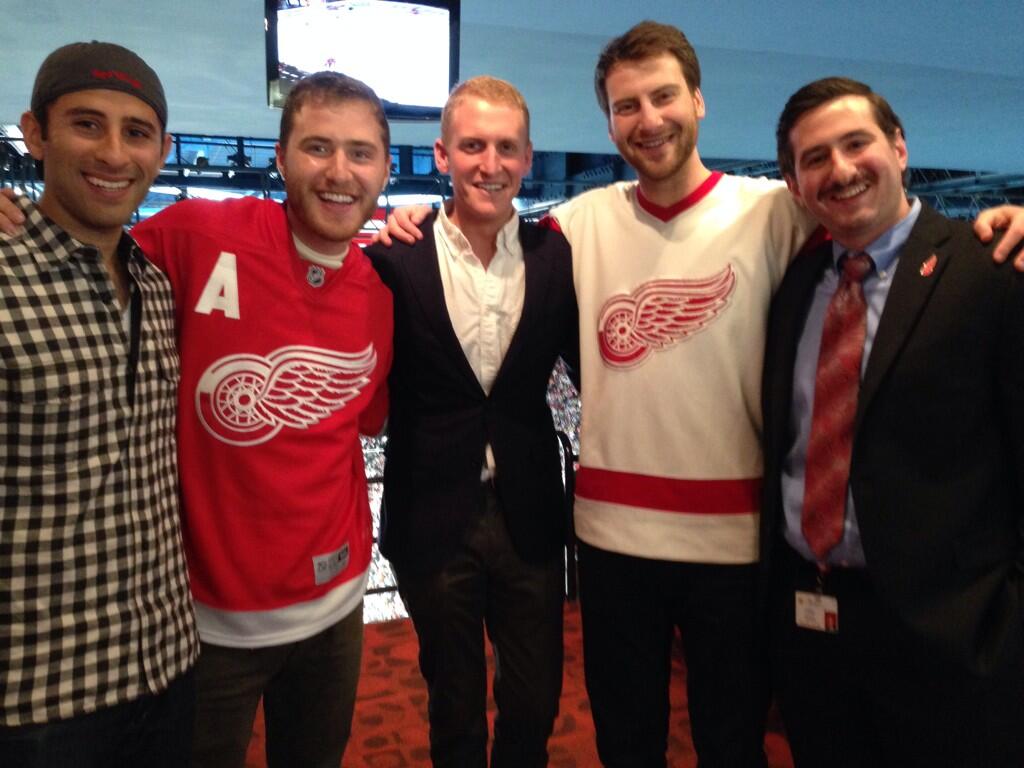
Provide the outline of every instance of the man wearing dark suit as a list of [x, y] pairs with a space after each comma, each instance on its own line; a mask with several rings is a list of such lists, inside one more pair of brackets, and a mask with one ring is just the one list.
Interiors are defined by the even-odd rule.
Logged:
[[765, 359], [764, 398], [765, 484], [761, 538], [762, 564], [767, 577], [773, 680], [797, 766], [1019, 766], [1024, 764], [1024, 546], [1024, 277], [993, 261], [965, 224], [948, 220], [903, 191], [907, 154], [902, 125], [886, 101], [859, 82], [830, 77], [806, 86], [791, 97], [780, 119], [777, 134], [781, 169], [793, 195], [829, 230], [834, 240], [794, 261], [773, 301]]
[[380, 548], [394, 565], [400, 592], [416, 628], [420, 644], [420, 668], [428, 684], [431, 754], [434, 766], [487, 768], [485, 627], [495, 654], [494, 697], [498, 708], [490, 766], [524, 768], [547, 765], [546, 742], [553, 728], [561, 688], [565, 521], [560, 450], [546, 398], [548, 380], [558, 356], [577, 357], [577, 312], [568, 244], [559, 233], [520, 223], [512, 203], [532, 159], [526, 105], [518, 91], [504, 81], [480, 76], [455, 88], [442, 114], [442, 137], [434, 144], [437, 167], [452, 177], [453, 198], [424, 229], [424, 238], [413, 245], [370, 249], [374, 263], [395, 299], [395, 357], [389, 381], [391, 399]]

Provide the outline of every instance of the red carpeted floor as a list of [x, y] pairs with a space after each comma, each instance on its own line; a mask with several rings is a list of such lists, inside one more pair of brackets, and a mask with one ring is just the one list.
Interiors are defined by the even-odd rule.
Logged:
[[[410, 622], [402, 620], [366, 626], [362, 670], [352, 734], [343, 764], [345, 768], [410, 768], [430, 766], [426, 714], [426, 689], [418, 670], [416, 637]], [[593, 727], [584, 685], [581, 636], [578, 605], [568, 604], [565, 616], [565, 670], [560, 712], [549, 747], [551, 768], [590, 768], [600, 766], [594, 744]], [[673, 768], [688, 768], [696, 763], [690, 738], [682, 659], [677, 652], [673, 659], [672, 714], [669, 748], [669, 765]], [[788, 747], [774, 718], [765, 742], [770, 768], [792, 768]], [[259, 712], [246, 762], [247, 768], [264, 768], [262, 712]]]

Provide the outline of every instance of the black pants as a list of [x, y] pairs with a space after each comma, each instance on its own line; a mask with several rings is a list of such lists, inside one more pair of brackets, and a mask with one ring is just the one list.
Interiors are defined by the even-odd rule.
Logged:
[[194, 672], [190, 671], [175, 679], [162, 694], [141, 696], [135, 700], [70, 719], [44, 724], [0, 728], [0, 765], [4, 768], [134, 768], [141, 765], [150, 768], [185, 768], [189, 765], [195, 704]]
[[585, 671], [601, 762], [610, 768], [663, 768], [666, 764], [669, 717], [670, 651], [674, 633], [679, 628], [687, 671], [687, 688], [692, 736], [701, 768], [764, 766], [764, 727], [768, 702], [766, 665], [756, 617], [756, 565], [713, 565], [660, 561], [613, 553], [580, 543], [579, 563]]
[[561, 556], [542, 564], [524, 562], [513, 549], [495, 495], [488, 486], [484, 511], [468, 532], [461, 550], [439, 572], [426, 575], [396, 571], [399, 588], [419, 638], [421, 671], [428, 685], [431, 756], [435, 768], [486, 768], [488, 735], [486, 715], [487, 684], [484, 627], [491, 641], [495, 657], [494, 696], [497, 709], [490, 767], [495, 768], [539, 768], [547, 765], [547, 741], [553, 729], [561, 691], [563, 647], [562, 637], [564, 570]]
[[816, 592], [818, 585], [817, 567], [780, 542], [772, 568], [771, 639], [773, 683], [797, 768], [923, 767], [934, 768], [1019, 768], [1024, 765], [1024, 668], [990, 679], [973, 678], [951, 663], [938, 659], [922, 639], [912, 635], [878, 596], [867, 573], [859, 571], [831, 571], [823, 578], [822, 591], [838, 599], [838, 633], [830, 634], [795, 626], [795, 590]]

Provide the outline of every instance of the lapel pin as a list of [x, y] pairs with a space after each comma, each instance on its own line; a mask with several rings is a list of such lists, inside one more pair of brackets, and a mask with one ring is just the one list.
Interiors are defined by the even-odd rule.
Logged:
[[933, 254], [920, 266], [919, 274], [924, 277], [928, 277], [933, 273], [937, 263], [937, 256]]

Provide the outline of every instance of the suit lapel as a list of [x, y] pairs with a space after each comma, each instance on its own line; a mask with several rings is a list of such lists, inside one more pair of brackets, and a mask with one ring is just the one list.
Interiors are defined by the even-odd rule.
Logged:
[[480, 385], [464, 353], [451, 321], [444, 295], [433, 228], [436, 215], [425, 221], [421, 229], [424, 237], [401, 262], [426, 321], [457, 369], [470, 385], [482, 392]]
[[949, 260], [949, 253], [939, 248], [950, 237], [950, 230], [946, 221], [923, 203], [921, 213], [900, 253], [899, 260], [875, 337], [859, 394], [855, 431], [859, 429], [867, 409], [912, 331], [942, 275]]
[[529, 226], [520, 221], [519, 228], [520, 241], [524, 256], [525, 282], [524, 302], [520, 318], [495, 380], [495, 384], [513, 363], [525, 344], [536, 338], [533, 334], [533, 329], [542, 313], [550, 283], [551, 260], [545, 250], [536, 246], [534, 234]]

